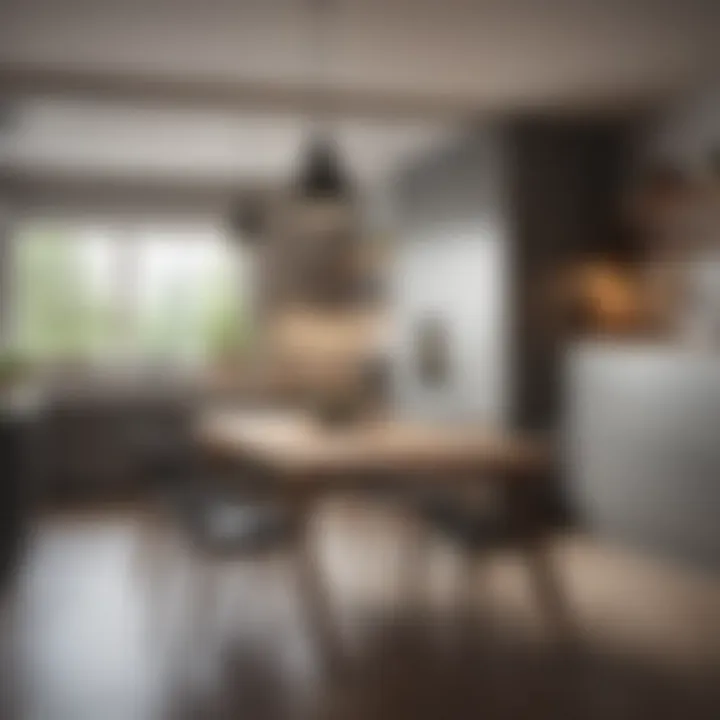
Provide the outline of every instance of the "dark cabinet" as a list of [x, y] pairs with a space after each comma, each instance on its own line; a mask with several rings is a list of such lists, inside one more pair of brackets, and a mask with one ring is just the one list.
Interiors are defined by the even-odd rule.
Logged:
[[38, 423], [38, 408], [17, 407], [11, 404], [3, 404], [0, 408], [0, 589], [4, 588], [10, 577], [21, 552], [26, 533], [35, 475], [32, 448], [33, 440]]

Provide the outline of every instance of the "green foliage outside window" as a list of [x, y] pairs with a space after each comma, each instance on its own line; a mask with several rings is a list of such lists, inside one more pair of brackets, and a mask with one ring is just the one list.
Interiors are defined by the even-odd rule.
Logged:
[[138, 240], [129, 245], [127, 237], [82, 233], [70, 226], [39, 225], [27, 228], [17, 239], [14, 249], [14, 303], [15, 349], [34, 361], [58, 361], [110, 359], [128, 354], [132, 357], [173, 361], [190, 357], [206, 361], [238, 357], [249, 341], [248, 309], [243, 305], [233, 248], [218, 242], [202, 244], [205, 240], [162, 240], [163, 254], [154, 256], [155, 277], [141, 272], [150, 262], [151, 244]]

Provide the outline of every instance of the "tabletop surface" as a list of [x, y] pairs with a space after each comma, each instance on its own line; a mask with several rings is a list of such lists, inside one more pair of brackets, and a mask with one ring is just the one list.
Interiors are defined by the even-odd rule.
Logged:
[[197, 434], [202, 445], [207, 449], [226, 456], [255, 461], [280, 471], [297, 474], [378, 471], [392, 471], [493, 470], [507, 474], [520, 475], [540, 472], [549, 465], [551, 458], [549, 444], [536, 437], [468, 425], [452, 426], [384, 419], [369, 421], [342, 427], [327, 427], [302, 412], [255, 411], [211, 410], [202, 414], [198, 421]]

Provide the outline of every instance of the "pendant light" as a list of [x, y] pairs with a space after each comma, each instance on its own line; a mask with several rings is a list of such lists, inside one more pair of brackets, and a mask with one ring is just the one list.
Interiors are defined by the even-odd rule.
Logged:
[[[353, 185], [345, 168], [335, 139], [322, 119], [322, 98], [325, 92], [321, 86], [315, 96], [319, 99], [318, 104], [308, 109], [313, 127], [301, 151], [297, 171], [291, 187], [292, 194], [302, 203], [321, 206], [327, 211], [332, 207], [337, 210], [348, 205], [353, 195]], [[229, 224], [232, 232], [247, 244], [257, 244], [266, 233], [268, 207], [259, 196], [246, 194], [234, 204], [230, 211]], [[311, 35], [309, 46], [314, 83], [321, 85], [323, 70], [328, 67], [329, 23], [332, 0], [308, 0]]]
[[[322, 127], [317, 106], [313, 113], [314, 128], [301, 157], [299, 170], [295, 182], [295, 192], [301, 199], [311, 201], [332, 201], [341, 202], [349, 198], [352, 192], [351, 182], [344, 168], [336, 142], [327, 129]], [[329, 22], [332, 0], [309, 0], [313, 33], [312, 47], [316, 76], [315, 80], [320, 86], [322, 73], [329, 64]], [[319, 88], [318, 96], [322, 98], [323, 88]]]
[[316, 132], [309, 140], [302, 159], [299, 173], [296, 182], [297, 193], [301, 198], [309, 200], [333, 200], [340, 201], [349, 197], [352, 193], [352, 187], [343, 165], [335, 141], [328, 133]]

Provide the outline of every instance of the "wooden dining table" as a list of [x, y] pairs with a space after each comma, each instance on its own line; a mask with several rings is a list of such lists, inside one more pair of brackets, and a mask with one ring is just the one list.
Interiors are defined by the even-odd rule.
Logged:
[[279, 499], [293, 509], [299, 526], [296, 554], [301, 590], [309, 619], [332, 663], [341, 655], [332, 622], [327, 588], [310, 543], [310, 521], [319, 500], [331, 494], [350, 489], [371, 480], [382, 485], [449, 488], [476, 483], [489, 483], [502, 490], [509, 500], [508, 507], [523, 532], [525, 550], [540, 598], [557, 613], [560, 603], [560, 594], [544, 550], [544, 537], [531, 501], [538, 486], [554, 463], [550, 443], [539, 437], [479, 426], [437, 424], [385, 418], [332, 426], [324, 424], [307, 413], [286, 411], [244, 411], [220, 409], [203, 412], [197, 422], [196, 437], [205, 455], [261, 471], [273, 480], [271, 486]]

